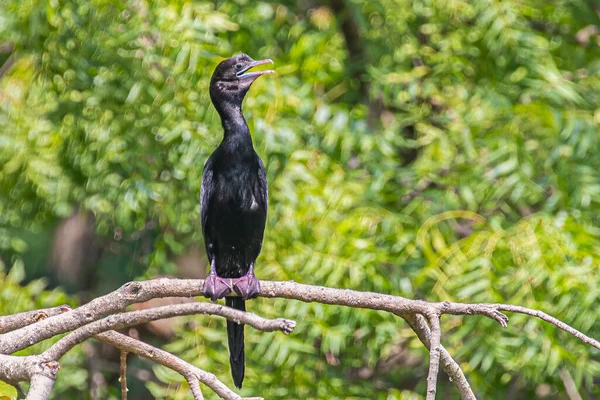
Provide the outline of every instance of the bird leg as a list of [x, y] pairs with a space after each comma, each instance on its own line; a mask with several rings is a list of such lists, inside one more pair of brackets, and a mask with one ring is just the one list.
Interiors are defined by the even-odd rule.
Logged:
[[215, 259], [213, 258], [211, 262], [211, 265], [209, 273], [205, 280], [203, 288], [203, 295], [209, 298], [213, 301], [217, 300], [224, 297], [232, 291], [230, 284], [230, 279], [222, 278], [216, 275]]
[[242, 277], [233, 280], [233, 288], [235, 292], [239, 295], [245, 300], [257, 297], [260, 291], [260, 284], [259, 280], [255, 277], [254, 272], [254, 266], [252, 262], [248, 271], [246, 275]]

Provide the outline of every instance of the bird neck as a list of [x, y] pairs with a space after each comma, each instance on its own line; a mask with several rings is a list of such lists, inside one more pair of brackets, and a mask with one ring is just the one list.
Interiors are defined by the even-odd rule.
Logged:
[[236, 148], [244, 147], [247, 148], [252, 148], [252, 140], [250, 134], [249, 128], [242, 113], [241, 105], [236, 105], [230, 103], [218, 109], [220, 115], [224, 133], [223, 143], [227, 145], [232, 145]]

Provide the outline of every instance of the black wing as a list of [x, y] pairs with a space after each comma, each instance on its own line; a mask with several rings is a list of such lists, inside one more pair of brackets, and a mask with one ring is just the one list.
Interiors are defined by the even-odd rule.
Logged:
[[262, 203], [264, 205], [265, 217], [268, 209], [268, 185], [265, 168], [263, 163], [261, 159], [257, 156], [259, 168], [258, 169], [258, 174], [260, 190], [260, 194]]
[[[208, 218], [209, 205], [214, 193], [215, 183], [213, 180], [213, 168], [212, 157], [207, 160], [207, 161], [204, 167], [202, 179], [200, 202], [201, 206], [201, 224], [207, 253], [210, 253], [209, 249], [211, 246], [209, 245], [212, 239], [207, 237], [208, 231], [206, 226]], [[210, 258], [212, 254], [208, 254]]]

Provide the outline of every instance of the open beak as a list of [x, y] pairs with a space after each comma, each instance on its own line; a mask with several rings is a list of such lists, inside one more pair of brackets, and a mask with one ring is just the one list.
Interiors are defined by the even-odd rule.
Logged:
[[239, 79], [243, 79], [256, 78], [262, 75], [267, 74], [271, 74], [275, 72], [272, 70], [264, 70], [252, 72], [247, 72], [251, 69], [257, 66], [265, 64], [271, 64], [274, 62], [270, 59], [260, 60], [254, 61], [250, 63], [242, 70], [241, 70], [236, 74]]

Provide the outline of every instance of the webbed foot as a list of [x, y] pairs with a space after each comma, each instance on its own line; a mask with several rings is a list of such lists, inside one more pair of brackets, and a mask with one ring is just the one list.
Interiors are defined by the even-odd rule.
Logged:
[[203, 296], [210, 298], [213, 302], [224, 297], [232, 291], [232, 287], [230, 285], [230, 279], [222, 278], [215, 275], [217, 274], [210, 274], [206, 278], [204, 283], [203, 292]]
[[260, 292], [260, 281], [256, 278], [252, 272], [249, 272], [248, 274], [242, 277], [233, 280], [233, 290], [240, 296], [245, 300], [250, 299], [257, 297]]

